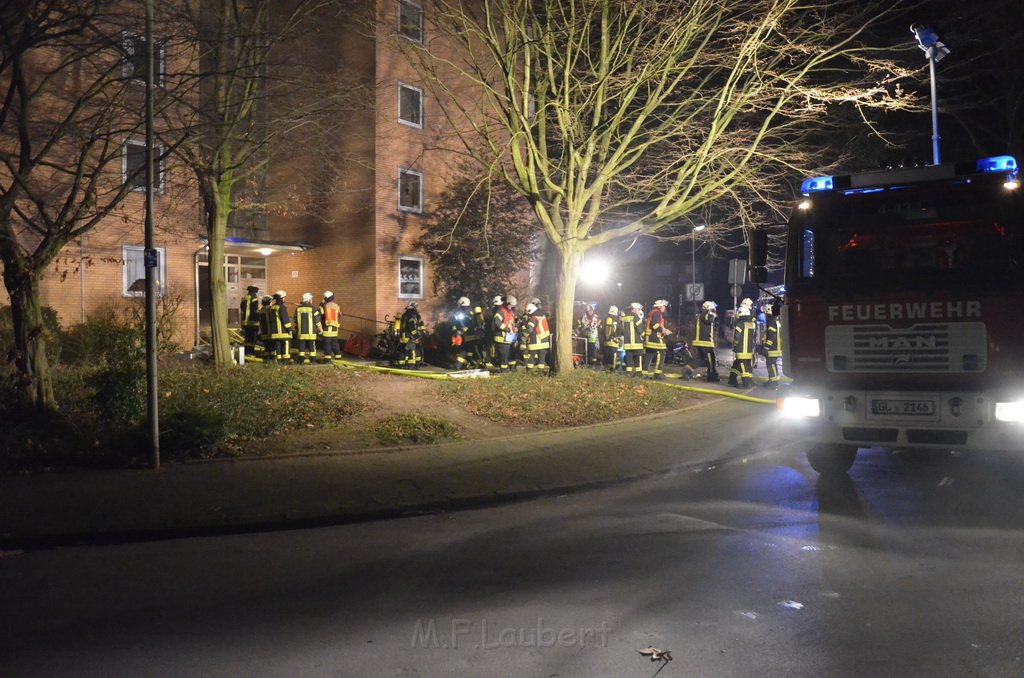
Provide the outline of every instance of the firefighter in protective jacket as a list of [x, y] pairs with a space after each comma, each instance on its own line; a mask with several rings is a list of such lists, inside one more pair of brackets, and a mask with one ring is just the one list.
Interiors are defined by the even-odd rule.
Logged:
[[625, 369], [627, 376], [638, 377], [642, 375], [642, 358], [644, 353], [643, 334], [644, 326], [642, 305], [638, 302], [632, 302], [629, 308], [620, 318], [620, 326], [622, 333], [622, 347], [625, 351]]
[[703, 303], [701, 312], [697, 315], [693, 345], [698, 351], [701, 363], [707, 368], [706, 382], [719, 383], [720, 379], [717, 368], [717, 357], [715, 347], [715, 343], [717, 316], [717, 304], [713, 301], [708, 300]]
[[319, 309], [313, 306], [313, 294], [308, 292], [302, 295], [301, 302], [294, 310], [294, 324], [296, 344], [296, 350], [295, 363], [300, 364], [310, 364], [316, 359], [316, 343], [318, 336], [322, 331]]
[[495, 310], [491, 324], [494, 352], [493, 365], [501, 372], [509, 371], [511, 349], [518, 339], [518, 325], [514, 311], [517, 301], [515, 297], [510, 295], [506, 298], [505, 302], [501, 304], [501, 297], [495, 297]]
[[737, 310], [734, 325], [733, 349], [734, 353], [734, 360], [730, 371], [729, 384], [738, 387], [752, 387], [752, 364], [754, 345], [756, 338], [756, 321], [752, 315], [750, 306], [741, 305]]
[[644, 334], [643, 374], [650, 379], [659, 380], [663, 378], [663, 367], [666, 350], [665, 337], [672, 333], [665, 325], [666, 321], [665, 314], [668, 304], [668, 300], [660, 299], [653, 303], [651, 311], [646, 320]]
[[284, 299], [286, 295], [285, 290], [278, 290], [274, 295], [268, 311], [271, 332], [270, 336], [274, 346], [274, 360], [280, 362], [290, 358], [290, 341], [292, 334], [291, 330], [292, 326]]
[[261, 348], [259, 343], [260, 329], [259, 319], [260, 299], [258, 294], [259, 288], [251, 285], [247, 287], [247, 292], [240, 301], [240, 322], [243, 332], [243, 344], [247, 353], [254, 354]]
[[524, 327], [526, 337], [524, 354], [530, 357], [525, 365], [529, 372], [540, 373], [547, 369], [547, 356], [550, 345], [550, 338], [551, 334], [548, 319], [544, 310], [534, 303], [526, 305], [526, 320]]
[[768, 379], [765, 385], [769, 387], [777, 387], [780, 379], [778, 360], [782, 353], [781, 319], [778, 317], [777, 308], [774, 304], [767, 304], [764, 309], [766, 317], [765, 332], [761, 350], [766, 359]]
[[610, 370], [615, 371], [619, 366], [619, 354], [622, 344], [622, 333], [620, 325], [620, 314], [617, 306], [611, 305], [602, 324], [601, 344], [603, 353], [603, 362]]
[[425, 332], [425, 327], [418, 310], [418, 302], [412, 301], [407, 306], [405, 311], [400, 318], [398, 337], [398, 341], [400, 348], [397, 365], [409, 369], [417, 369], [422, 362], [421, 340]]
[[333, 291], [324, 291], [323, 299], [319, 306], [319, 310], [323, 330], [321, 336], [321, 353], [324, 359], [328, 362], [334, 359], [342, 359], [342, 354], [339, 337], [340, 331], [341, 306], [335, 301]]

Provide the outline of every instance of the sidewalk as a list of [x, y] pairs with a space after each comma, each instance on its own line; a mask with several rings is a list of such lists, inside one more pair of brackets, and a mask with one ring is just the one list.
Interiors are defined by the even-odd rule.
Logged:
[[670, 380], [680, 385], [722, 392], [724, 396], [689, 409], [598, 425], [467, 442], [276, 458], [212, 461], [170, 465], [159, 471], [136, 470], [76, 472], [0, 477], [0, 550], [86, 543], [116, 542], [317, 526], [392, 517], [420, 512], [467, 507], [630, 480], [683, 467], [715, 462], [721, 430], [727, 430], [730, 422], [770, 403], [757, 388], [747, 391], [695, 381]]

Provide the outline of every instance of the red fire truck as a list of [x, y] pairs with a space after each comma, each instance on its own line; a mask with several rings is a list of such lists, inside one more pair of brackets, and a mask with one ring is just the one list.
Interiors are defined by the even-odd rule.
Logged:
[[[808, 462], [819, 473], [846, 473], [862, 447], [1024, 451], [1024, 201], [1013, 156], [998, 156], [964, 164], [947, 164], [807, 179], [801, 186], [803, 195], [788, 224], [784, 298], [782, 308], [784, 371], [794, 382], [778, 395], [778, 408], [787, 430], [808, 442]], [[757, 231], [751, 239], [752, 278], [763, 280], [767, 236]]]

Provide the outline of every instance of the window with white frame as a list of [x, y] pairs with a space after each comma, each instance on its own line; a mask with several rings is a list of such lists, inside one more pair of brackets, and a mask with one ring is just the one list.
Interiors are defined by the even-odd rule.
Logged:
[[423, 175], [413, 170], [402, 168], [399, 172], [399, 206], [402, 211], [422, 212], [423, 204]]
[[399, 96], [398, 105], [400, 122], [414, 127], [421, 128], [423, 123], [423, 105], [422, 90], [416, 87], [399, 82]]
[[[134, 191], [145, 191], [146, 185], [145, 167], [146, 159], [146, 149], [145, 142], [137, 140], [125, 140], [122, 151], [122, 180]], [[165, 187], [164, 180], [164, 162], [160, 159], [164, 152], [163, 144], [155, 144], [154, 149], [154, 154], [158, 159], [154, 165], [154, 192], [163, 193]]]
[[[144, 36], [125, 31], [122, 35], [122, 75], [132, 81], [145, 82], [146, 76], [146, 62], [147, 42]], [[157, 40], [154, 44], [154, 84], [160, 87], [164, 85], [165, 65], [165, 43]]]
[[[140, 297], [145, 296], [145, 248], [141, 246], [125, 245], [122, 248], [122, 295], [126, 297]], [[159, 296], [164, 296], [165, 292], [166, 268], [166, 248], [155, 248], [156, 258], [156, 285]]]
[[411, 0], [397, 0], [398, 30], [401, 35], [415, 42], [422, 42], [423, 38], [423, 11], [420, 4]]
[[423, 281], [424, 261], [423, 257], [401, 256], [398, 258], [399, 288], [399, 298], [408, 299], [423, 299]]

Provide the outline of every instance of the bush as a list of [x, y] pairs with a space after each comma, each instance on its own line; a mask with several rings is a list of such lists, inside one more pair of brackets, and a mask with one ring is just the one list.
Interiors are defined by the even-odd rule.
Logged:
[[115, 313], [102, 311], [85, 322], [70, 328], [64, 335], [65, 363], [72, 365], [92, 365], [138, 363], [143, 362], [145, 339], [143, 329], [139, 326], [127, 323], [117, 317]]
[[375, 422], [370, 426], [370, 430], [382, 444], [399, 444], [405, 442], [410, 442], [416, 444], [430, 444], [450, 439], [461, 438], [461, 432], [455, 424], [444, 419], [422, 415], [410, 414], [401, 414], [385, 417]]
[[119, 428], [129, 428], [137, 425], [146, 414], [147, 404], [147, 387], [145, 366], [140, 364], [125, 364], [113, 363], [99, 369], [91, 378], [94, 389], [94, 402], [104, 419]]
[[229, 428], [223, 413], [195, 407], [178, 410], [160, 419], [160, 442], [161, 456], [168, 461], [183, 461], [189, 459], [212, 457], [216, 455], [218, 447], [229, 435]]

